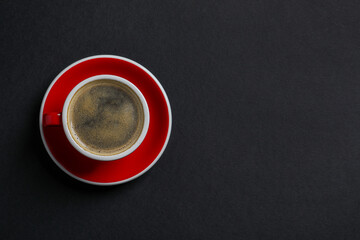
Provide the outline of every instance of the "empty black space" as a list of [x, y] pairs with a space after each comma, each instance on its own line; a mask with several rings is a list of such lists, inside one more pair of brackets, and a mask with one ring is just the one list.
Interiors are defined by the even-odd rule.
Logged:
[[[250, 239], [360, 239], [360, 3], [356, 1], [271, 0], [127, 1], [39, 1], [1, 0], [0, 6], [0, 239]], [[130, 58], [147, 67], [161, 82], [168, 95], [173, 110], [173, 130], [167, 149], [156, 165], [143, 176], [129, 183], [111, 187], [96, 187], [84, 184], [70, 178], [53, 163], [41, 142], [38, 124], [40, 105], [46, 89], [59, 72], [76, 60], [98, 54], [112, 54]]]

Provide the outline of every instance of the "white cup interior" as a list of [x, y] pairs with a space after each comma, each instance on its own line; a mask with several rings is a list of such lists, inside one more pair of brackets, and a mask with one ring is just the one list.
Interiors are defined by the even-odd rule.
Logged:
[[[133, 84], [127, 80], [123, 78], [117, 76], [111, 75], [97, 75], [84, 80], [73, 88], [67, 97], [64, 104], [62, 114], [62, 121], [64, 130], [67, 138], [74, 148], [87, 157], [97, 160], [104, 161], [110, 161], [119, 159], [124, 157], [135, 151], [137, 147], [141, 144], [145, 137], [148, 130], [150, 118], [148, 106], [146, 101], [144, 97], [138, 88]], [[112, 155], [100, 155], [94, 154], [86, 150], [79, 145], [73, 138], [70, 132], [68, 125], [68, 121], [67, 114], [70, 103], [71, 100], [77, 91], [83, 86], [89, 83], [98, 80], [112, 80], [117, 81], [127, 86], [137, 95], [140, 100], [144, 114], [144, 118], [143, 127], [140, 135], [136, 142], [128, 149], [118, 154]]]

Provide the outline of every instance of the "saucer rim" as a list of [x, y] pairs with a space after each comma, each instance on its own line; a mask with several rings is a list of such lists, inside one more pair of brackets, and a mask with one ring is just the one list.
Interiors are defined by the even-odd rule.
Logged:
[[[172, 128], [172, 113], [170, 103], [167, 94], [158, 80], [150, 71], [140, 64], [128, 58], [114, 55], [103, 54], [101, 55], [96, 55], [83, 58], [71, 64], [63, 70], [56, 76], [47, 89], [42, 101], [40, 110], [39, 121], [39, 125], [41, 137], [46, 150], [53, 161], [59, 168], [71, 177], [82, 182], [89, 184], [101, 186], [106, 186], [122, 184], [133, 180], [139, 177], [145, 173], [154, 166], [159, 159], [162, 155], [166, 148], [169, 140]], [[98, 58], [111, 58], [126, 61], [130, 63], [135, 65], [143, 70], [153, 79], [160, 89], [165, 99], [168, 108], [169, 124], [167, 135], [164, 143], [161, 150], [157, 156], [144, 170], [137, 174], [129, 178], [119, 181], [102, 183], [104, 182], [96, 182], [87, 180], [79, 177], [70, 172], [61, 165], [56, 159], [51, 152], [49, 148], [45, 139], [42, 125], [43, 119], [42, 120], [44, 106], [49, 93], [53, 86], [60, 77], [67, 71], [71, 68], [80, 63], [92, 59], [96, 59]]]

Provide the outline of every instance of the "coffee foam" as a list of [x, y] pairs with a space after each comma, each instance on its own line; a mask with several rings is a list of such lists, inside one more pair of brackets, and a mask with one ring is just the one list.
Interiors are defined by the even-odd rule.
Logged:
[[141, 102], [137, 95], [127, 86], [114, 80], [98, 80], [85, 85], [76, 92], [70, 102], [68, 110], [68, 125], [73, 139], [85, 150], [98, 155], [114, 155], [122, 152], [130, 148], [140, 136], [143, 126], [144, 120], [144, 116]]

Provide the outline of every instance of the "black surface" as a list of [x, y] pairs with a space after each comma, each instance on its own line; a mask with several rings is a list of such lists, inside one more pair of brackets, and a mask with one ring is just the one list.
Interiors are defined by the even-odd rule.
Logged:
[[[305, 1], [236, 0], [226, 1], [0, 1], [0, 75], [1, 79], [0, 172], [0, 239], [360, 239], [360, 31], [360, 3], [356, 1]], [[141, 63], [156, 75], [168, 94], [173, 110], [173, 131], [168, 147], [159, 162], [147, 173], [133, 182], [113, 187], [93, 187], [70, 179], [53, 164], [41, 142], [38, 126], [38, 115], [42, 98], [47, 88], [56, 75], [75, 60], [98, 54], [113, 54], [127, 57]]]

